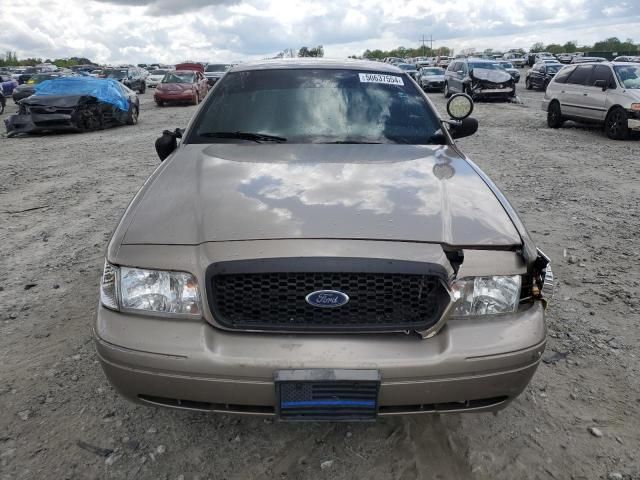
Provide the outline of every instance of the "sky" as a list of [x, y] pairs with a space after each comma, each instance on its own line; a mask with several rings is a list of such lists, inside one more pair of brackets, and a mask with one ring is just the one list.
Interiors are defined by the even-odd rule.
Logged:
[[31, 0], [23, 2], [0, 0], [0, 52], [15, 51], [19, 57], [65, 58], [73, 56], [86, 57], [100, 63], [175, 63], [183, 60], [233, 62], [271, 57], [284, 49], [324, 45], [325, 57], [340, 58], [361, 53], [366, 49], [391, 49], [399, 46], [412, 47], [419, 45], [421, 37], [434, 37], [433, 47], [448, 46], [458, 51], [467, 48], [505, 50], [512, 48], [528, 48], [535, 42], [560, 43], [576, 39], [579, 44], [588, 44], [613, 36], [640, 41], [640, 0], [304, 0], [278, 1], [256, 0]]

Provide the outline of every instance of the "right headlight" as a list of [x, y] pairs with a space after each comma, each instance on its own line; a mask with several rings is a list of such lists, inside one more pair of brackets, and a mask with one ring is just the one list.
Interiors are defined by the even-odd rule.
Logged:
[[108, 309], [152, 314], [157, 313], [173, 316], [183, 316], [198, 317], [202, 316], [201, 302], [197, 280], [190, 273], [125, 267], [118, 267], [105, 261], [104, 269], [100, 289], [101, 303]]
[[451, 316], [457, 317], [487, 315], [513, 312], [517, 310], [520, 296], [522, 278], [519, 274], [512, 276], [498, 276], [472, 277], [456, 280], [451, 286], [454, 303]]

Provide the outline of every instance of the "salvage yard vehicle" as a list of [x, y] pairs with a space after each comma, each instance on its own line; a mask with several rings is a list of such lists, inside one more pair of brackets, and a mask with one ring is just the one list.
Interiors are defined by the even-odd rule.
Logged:
[[157, 105], [161, 107], [168, 103], [190, 103], [196, 105], [205, 97], [208, 91], [208, 83], [202, 72], [187, 70], [177, 70], [166, 73], [162, 80], [157, 86], [154, 95], [154, 99]]
[[5, 121], [8, 136], [14, 136], [19, 134], [69, 131], [80, 132], [98, 130], [124, 124], [133, 125], [137, 123], [139, 112], [139, 101], [137, 95], [123, 84], [111, 79], [98, 79], [88, 76], [81, 77], [67, 77], [47, 80], [35, 86], [35, 94], [20, 101], [18, 113], [9, 117]]
[[423, 67], [418, 74], [418, 82], [422, 88], [426, 91], [431, 90], [436, 90], [442, 92], [444, 88], [444, 78], [445, 70], [441, 68], [437, 67]]
[[210, 86], [212, 86], [228, 71], [231, 66], [228, 64], [212, 64], [207, 65], [204, 71], [204, 74]]
[[8, 74], [0, 74], [0, 93], [6, 98], [10, 97], [18, 86], [18, 82]]
[[399, 63], [401, 64], [396, 64], [396, 66], [415, 79], [418, 73], [418, 70], [416, 65], [411, 63]]
[[448, 98], [454, 93], [465, 93], [474, 99], [495, 99], [510, 100], [514, 98], [516, 93], [516, 83], [512, 76], [503, 68], [497, 65], [495, 61], [472, 58], [455, 60], [445, 72], [444, 96]]
[[132, 200], [107, 246], [94, 334], [98, 357], [109, 381], [124, 397], [143, 404], [197, 410], [277, 416], [281, 420], [373, 420], [379, 415], [437, 412], [493, 411], [504, 407], [526, 388], [540, 361], [546, 342], [544, 308], [552, 288], [550, 262], [536, 247], [513, 207], [480, 169], [458, 149], [453, 140], [476, 132], [472, 100], [466, 95], [454, 95], [446, 105], [451, 119], [441, 119], [432, 103], [405, 72], [381, 62], [299, 59], [247, 63], [231, 68], [206, 99], [185, 130], [165, 131], [155, 144], [162, 163]]
[[102, 75], [103, 78], [113, 79], [121, 83], [130, 89], [136, 91], [141, 94], [144, 94], [146, 90], [146, 82], [141, 69], [137, 67], [119, 67], [121, 68], [108, 69], [104, 69]]
[[608, 60], [606, 58], [602, 57], [592, 57], [580, 56], [576, 56], [571, 60], [570, 64], [583, 63], [605, 62]]
[[546, 90], [547, 86], [555, 75], [563, 66], [560, 64], [550, 64], [542, 62], [534, 65], [531, 69], [527, 71], [525, 78], [525, 85], [526, 89], [530, 90], [535, 88], [543, 90]]
[[146, 80], [146, 84], [148, 88], [156, 88], [157, 86], [168, 72], [168, 70], [160, 69], [152, 70]]
[[602, 124], [608, 137], [617, 140], [625, 140], [630, 137], [631, 130], [640, 130], [640, 65], [635, 63], [603, 62], [567, 66], [558, 72], [547, 88], [542, 104], [543, 110], [547, 112], [548, 125], [552, 128], [560, 128], [566, 120], [575, 120], [583, 122]]

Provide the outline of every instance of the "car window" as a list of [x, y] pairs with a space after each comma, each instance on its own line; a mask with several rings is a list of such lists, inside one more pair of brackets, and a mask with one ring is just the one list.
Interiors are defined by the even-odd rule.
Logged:
[[344, 143], [354, 142], [420, 144], [428, 144], [440, 128], [436, 114], [414, 84], [403, 74], [390, 74], [342, 69], [290, 69], [276, 70], [253, 70], [229, 73], [221, 80], [196, 119], [188, 142], [205, 143], [239, 141], [216, 137], [213, 132], [247, 132], [273, 135], [286, 138], [289, 143]]
[[567, 79], [572, 72], [576, 68], [572, 66], [573, 67], [565, 67], [563, 68], [555, 75], [554, 80], [555, 83], [566, 83]]
[[592, 74], [588, 83], [591, 86], [595, 86], [595, 82], [599, 80], [604, 81], [607, 86], [611, 88], [612, 86], [613, 75], [611, 70], [608, 66], [602, 65], [598, 65], [594, 67]]
[[565, 83], [569, 84], [586, 85], [590, 77], [593, 66], [589, 65], [581, 65], [576, 68], [571, 74]]

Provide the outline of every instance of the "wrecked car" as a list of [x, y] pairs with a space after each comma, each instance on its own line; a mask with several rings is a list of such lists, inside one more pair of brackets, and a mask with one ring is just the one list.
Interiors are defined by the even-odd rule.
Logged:
[[137, 193], [114, 232], [107, 247], [94, 332], [98, 357], [109, 381], [124, 397], [142, 404], [195, 410], [275, 416], [282, 421], [328, 421], [371, 420], [384, 415], [438, 412], [493, 411], [504, 407], [526, 388], [539, 363], [546, 343], [545, 309], [552, 287], [550, 262], [536, 247], [513, 207], [476, 164], [460, 151], [453, 140], [476, 133], [478, 122], [470, 116], [474, 104], [467, 95], [453, 95], [447, 105], [450, 118], [442, 119], [427, 96], [405, 71], [381, 62], [298, 59], [245, 63], [230, 69], [207, 97], [185, 130], [165, 131], [155, 144], [162, 163]]
[[19, 134], [66, 131], [79, 132], [98, 130], [124, 124], [133, 125], [137, 123], [139, 112], [139, 100], [135, 93], [117, 81], [86, 76], [87, 77], [67, 77], [48, 80], [35, 85], [35, 93], [27, 98], [18, 101], [19, 112], [7, 118], [5, 123], [8, 136], [14, 136]]
[[468, 59], [456, 59], [445, 72], [444, 96], [448, 98], [454, 93], [465, 93], [474, 99], [493, 99], [512, 100], [516, 94], [516, 81], [505, 69], [497, 65], [496, 61], [470, 58]]
[[7, 74], [0, 74], [0, 93], [2, 93], [4, 97], [8, 98], [12, 95], [14, 91], [18, 86], [18, 82], [9, 75]]
[[209, 88], [208, 82], [202, 72], [198, 71], [180, 69], [166, 73], [154, 92], [154, 100], [158, 106], [162, 107], [166, 104], [173, 103], [189, 103], [197, 106], [201, 100], [205, 98]]

